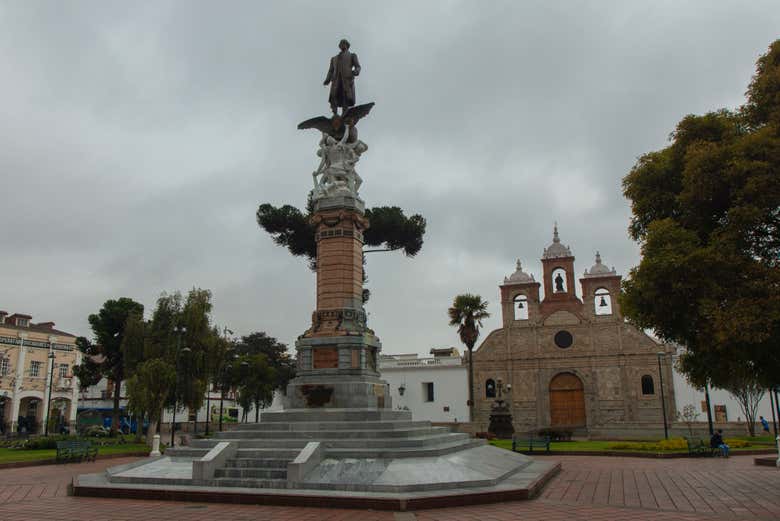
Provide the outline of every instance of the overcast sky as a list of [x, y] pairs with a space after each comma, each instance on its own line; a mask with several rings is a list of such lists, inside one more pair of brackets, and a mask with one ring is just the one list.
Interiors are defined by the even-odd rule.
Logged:
[[304, 205], [317, 162], [317, 133], [295, 130], [299, 121], [328, 112], [327, 89], [321, 85], [340, 38], [348, 37], [363, 66], [356, 88], [358, 103], [377, 102], [372, 114], [359, 125], [369, 149], [358, 165], [367, 206], [394, 205], [425, 216], [429, 224], [422, 252], [412, 260], [399, 253], [371, 254], [368, 261], [369, 322], [383, 342], [384, 353], [428, 352], [429, 348], [460, 344], [445, 315], [454, 295], [471, 291], [491, 302], [483, 336], [500, 325], [498, 284], [513, 271], [516, 257], [539, 281], [543, 248], [550, 244], [554, 220], [576, 257], [577, 277], [592, 264], [596, 250], [623, 275], [638, 262], [638, 248], [626, 234], [631, 209], [621, 193], [621, 180], [641, 154], [666, 146], [669, 133], [684, 115], [740, 105], [757, 58], [780, 33], [780, 11], [776, 0], [741, 2], [340, 2], [0, 1], [0, 309], [31, 314], [35, 321], [51, 320], [66, 331], [89, 336], [88, 318], [106, 299], [127, 296], [142, 302], [150, 313], [160, 292], [202, 287], [213, 291], [215, 321], [241, 334], [261, 329], [289, 344], [308, 327], [314, 306], [315, 278], [303, 259], [294, 259], [257, 226], [254, 213], [260, 203]]

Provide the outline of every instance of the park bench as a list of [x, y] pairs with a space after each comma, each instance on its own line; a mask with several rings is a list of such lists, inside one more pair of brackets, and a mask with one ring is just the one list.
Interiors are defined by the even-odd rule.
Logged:
[[550, 452], [550, 437], [535, 437], [532, 435], [524, 437], [515, 435], [512, 436], [512, 451], [517, 452], [517, 451], [524, 452], [534, 452], [534, 446], [538, 449], [544, 448], [546, 452]]
[[57, 448], [56, 461], [59, 462], [89, 460], [95, 461], [98, 450], [97, 446], [93, 446], [89, 441], [84, 441], [73, 440], [69, 441], [57, 441]]
[[684, 437], [687, 445], [689, 456], [710, 456], [714, 455], [716, 449], [711, 448], [709, 444], [705, 444], [702, 440], [698, 438]]

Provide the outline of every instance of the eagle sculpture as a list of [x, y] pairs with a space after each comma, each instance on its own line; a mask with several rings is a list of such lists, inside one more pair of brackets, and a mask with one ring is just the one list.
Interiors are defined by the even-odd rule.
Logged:
[[344, 136], [345, 130], [349, 133], [346, 142], [351, 143], [357, 141], [357, 132], [356, 125], [359, 120], [368, 115], [375, 103], [371, 102], [366, 104], [355, 106], [348, 109], [341, 115], [334, 114], [332, 117], [321, 116], [309, 119], [298, 124], [297, 129], [316, 129], [340, 141]]

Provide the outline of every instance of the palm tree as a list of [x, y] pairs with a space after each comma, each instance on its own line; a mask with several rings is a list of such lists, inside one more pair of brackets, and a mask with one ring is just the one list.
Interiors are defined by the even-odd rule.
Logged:
[[462, 294], [455, 297], [453, 304], [448, 310], [451, 326], [457, 326], [460, 339], [469, 351], [468, 370], [469, 404], [470, 420], [473, 420], [474, 397], [473, 392], [473, 348], [479, 336], [479, 329], [482, 325], [482, 320], [491, 316], [487, 311], [488, 302], [482, 300], [480, 295]]

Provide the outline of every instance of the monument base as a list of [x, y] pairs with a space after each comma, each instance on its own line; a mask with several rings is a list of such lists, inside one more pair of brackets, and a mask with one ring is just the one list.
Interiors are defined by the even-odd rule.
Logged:
[[375, 376], [347, 375], [336, 378], [324, 375], [300, 376], [290, 381], [287, 387], [287, 398], [286, 409], [321, 408], [356, 409], [388, 409], [392, 407], [388, 383]]
[[377, 358], [382, 346], [375, 336], [369, 333], [347, 335], [320, 337], [300, 337], [296, 343], [298, 365], [296, 378], [290, 381], [287, 387], [286, 408], [295, 409], [313, 408], [342, 409], [386, 409], [392, 407], [388, 383], [380, 378], [377, 368]]

